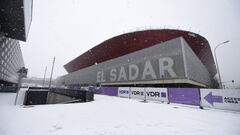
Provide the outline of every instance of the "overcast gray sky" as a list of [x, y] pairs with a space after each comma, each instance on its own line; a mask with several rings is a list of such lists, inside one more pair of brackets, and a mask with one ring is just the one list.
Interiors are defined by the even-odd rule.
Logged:
[[114, 36], [136, 29], [143, 29], [144, 27], [173, 28], [179, 28], [185, 30], [190, 30], [203, 36], [208, 40], [211, 46], [212, 50], [220, 43], [229, 39], [230, 42], [218, 48], [217, 53], [220, 69], [223, 81], [233, 80], [240, 81], [240, 21], [240, 0], [234, 0], [152, 0], [78, 0], [34, 0], [33, 11], [33, 18], [27, 42], [22, 42], [21, 45], [25, 62], [25, 66], [30, 69], [28, 76], [43, 77], [45, 66], [49, 67], [48, 68], [47, 76], [50, 76], [51, 65], [53, 57], [56, 56], [56, 62], [53, 76], [56, 77], [67, 73], [63, 67], [63, 65], [100, 43]]

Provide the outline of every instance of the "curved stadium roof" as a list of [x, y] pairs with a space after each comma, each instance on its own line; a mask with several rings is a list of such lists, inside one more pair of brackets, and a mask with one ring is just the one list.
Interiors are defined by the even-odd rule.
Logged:
[[69, 73], [91, 66], [97, 63], [101, 63], [105, 61], [119, 57], [139, 50], [156, 45], [163, 42], [179, 37], [183, 37], [198, 57], [206, 67], [212, 76], [216, 74], [216, 70], [214, 62], [212, 53], [208, 42], [205, 38], [198, 34], [187, 31], [170, 29], [157, 29], [155, 30], [146, 30], [133, 32], [120, 35], [107, 40], [98, 45], [66, 64], [64, 67], [67, 71]]

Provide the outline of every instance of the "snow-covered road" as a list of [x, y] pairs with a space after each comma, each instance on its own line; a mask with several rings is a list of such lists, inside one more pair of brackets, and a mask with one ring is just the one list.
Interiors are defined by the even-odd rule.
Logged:
[[181, 135], [240, 135], [240, 112], [233, 112], [218, 110], [212, 110], [206, 109], [202, 110], [194, 107], [189, 107], [170, 104], [163, 104], [151, 102], [144, 103], [137, 100], [106, 96], [99, 95], [95, 95], [95, 101], [87, 103], [64, 104], [50, 105], [40, 105], [32, 107], [15, 106], [7, 105], [0, 105], [0, 135], [162, 135], [166, 134]]

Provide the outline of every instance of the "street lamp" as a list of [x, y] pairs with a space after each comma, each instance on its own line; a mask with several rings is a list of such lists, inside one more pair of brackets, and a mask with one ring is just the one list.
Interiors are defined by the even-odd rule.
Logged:
[[222, 85], [221, 78], [219, 68], [217, 60], [216, 51], [216, 49], [220, 46], [229, 42], [231, 41], [228, 40], [226, 41], [225, 41], [217, 45], [214, 50], [214, 54], [216, 62], [217, 71], [219, 78], [220, 89], [221, 87], [222, 89]]

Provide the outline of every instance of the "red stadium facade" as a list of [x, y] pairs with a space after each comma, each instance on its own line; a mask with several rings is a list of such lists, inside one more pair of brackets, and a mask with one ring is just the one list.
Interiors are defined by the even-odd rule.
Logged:
[[[215, 65], [211, 49], [208, 42], [205, 38], [198, 34], [187, 31], [168, 29], [159, 29], [155, 30], [145, 30], [128, 33], [117, 36], [103, 42], [63, 66], [69, 74], [64, 76], [64, 84], [74, 85], [89, 84], [104, 84], [108, 85], [123, 84], [139, 84], [143, 83], [160, 84], [168, 83], [174, 84], [175, 82], [183, 84], [189, 84], [202, 87], [216, 87], [216, 81], [213, 79], [216, 73]], [[139, 73], [135, 80], [131, 80], [132, 75], [132, 66]], [[168, 69], [158, 66], [161, 65], [164, 67], [164, 60], [170, 60], [165, 62], [169, 64]], [[167, 71], [153, 71], [161, 68], [165, 69]], [[177, 73], [170, 75], [170, 70]], [[145, 57], [150, 59], [145, 61]], [[183, 71], [176, 72], [181, 69]], [[157, 59], [158, 64], [155, 63]], [[180, 77], [182, 81], [179, 81]], [[165, 80], [171, 80], [168, 82]], [[205, 80], [209, 80], [206, 83]], [[108, 78], [107, 80], [103, 78]], [[149, 75], [151, 76], [144, 76]]]
[[179, 37], [183, 37], [188, 43], [192, 49], [198, 57], [207, 68], [212, 75], [216, 75], [216, 70], [214, 61], [210, 46], [207, 40], [203, 37], [197, 34], [187, 31], [177, 30], [166, 29], [162, 30], [148, 30], [129, 33], [117, 36], [105, 41], [71, 61], [64, 66], [68, 73], [69, 73], [88, 67], [97, 63], [99, 63], [115, 58], [125, 55], [129, 53], [137, 51], [157, 44], [163, 42]]

